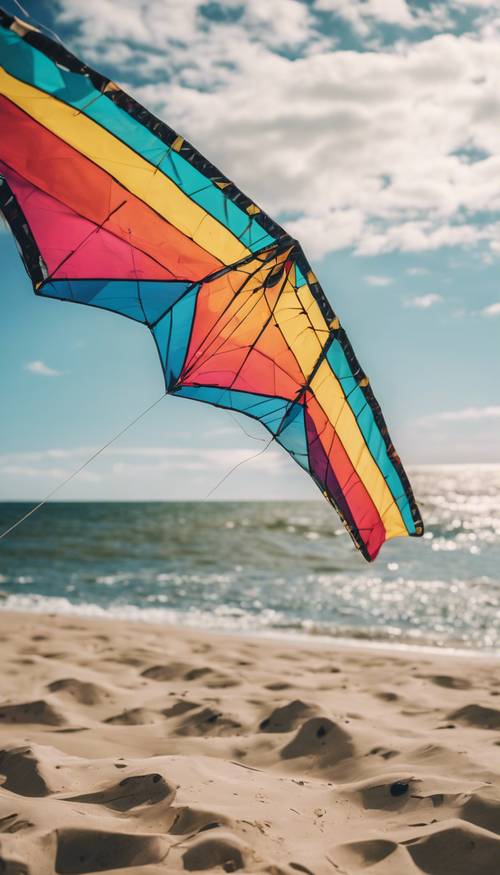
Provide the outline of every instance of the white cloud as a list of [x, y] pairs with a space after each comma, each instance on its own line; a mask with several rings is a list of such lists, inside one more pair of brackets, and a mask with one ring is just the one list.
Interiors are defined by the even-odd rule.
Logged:
[[[223, 448], [217, 445], [209, 447], [165, 446], [111, 446], [67, 484], [58, 496], [62, 500], [82, 499], [95, 500], [202, 500], [214, 491], [214, 499], [268, 499], [316, 497], [316, 490], [311, 480], [289, 457], [287, 453], [274, 443], [263, 453], [264, 445], [249, 441], [249, 445]], [[3, 498], [21, 498], [33, 502], [67, 479], [97, 448], [88, 445], [69, 449], [54, 448], [0, 454], [0, 486]]]
[[271, 450], [254, 459], [257, 452], [248, 447], [243, 449], [178, 449], [165, 454], [162, 458], [155, 461], [132, 461], [114, 462], [111, 468], [112, 475], [120, 476], [143, 475], [149, 473], [159, 476], [164, 472], [173, 471], [209, 472], [223, 474], [229, 471], [236, 466], [248, 463], [260, 470], [271, 474], [288, 461], [285, 455], [276, 450]]
[[[0, 471], [3, 476], [19, 479], [45, 479], [57, 481], [63, 481], [73, 472], [69, 469], [58, 467], [51, 467], [43, 466], [37, 467], [33, 465], [19, 464], [0, 464]], [[100, 482], [101, 477], [94, 472], [85, 470], [79, 473], [78, 477], [83, 481], [94, 483]]]
[[387, 276], [381, 275], [368, 275], [364, 277], [366, 283], [372, 286], [379, 287], [384, 287], [389, 285], [394, 282], [393, 278]]
[[500, 316], [500, 302], [495, 302], [481, 310], [481, 315], [488, 318]]
[[62, 375], [63, 372], [57, 370], [50, 367], [40, 360], [35, 360], [25, 364], [25, 369], [30, 372], [37, 375], [48, 377], [56, 377]]
[[[94, 469], [98, 467], [101, 474], [85, 469], [77, 477], [98, 482], [103, 474], [118, 476], [142, 475], [150, 473], [159, 475], [168, 471], [200, 471], [208, 473], [223, 473], [242, 463], [252, 463], [258, 470], [272, 473], [288, 463], [286, 454], [272, 447], [253, 461], [252, 457], [261, 449], [252, 447], [232, 448], [212, 448], [161, 446], [137, 446], [125, 447], [108, 447], [99, 459], [92, 463]], [[69, 449], [50, 448], [45, 450], [0, 454], [0, 472], [10, 477], [43, 477], [62, 480], [66, 477], [86, 459], [94, 454], [98, 448], [86, 446]], [[68, 467], [54, 466], [56, 460], [64, 461]]]
[[425, 268], [421, 267], [414, 266], [416, 267], [410, 267], [405, 270], [405, 273], [410, 276], [420, 276], [427, 275], [429, 271]]
[[404, 302], [404, 306], [410, 308], [423, 309], [427, 309], [442, 301], [442, 297], [440, 295], [433, 293], [428, 293], [428, 294], [411, 298]]
[[317, 0], [317, 8], [334, 13], [348, 22], [361, 37], [368, 37], [376, 24], [394, 25], [405, 30], [413, 30], [419, 27], [426, 27], [433, 30], [452, 26], [452, 19], [444, 4], [436, 4], [426, 9], [411, 6], [404, 0]]
[[449, 411], [444, 411], [425, 417], [419, 420], [420, 424], [432, 425], [434, 424], [452, 422], [484, 422], [486, 421], [500, 419], [500, 406], [491, 405], [482, 407], [468, 407], [461, 410]]
[[[340, 248], [353, 247], [360, 256], [394, 251], [421, 252], [448, 246], [489, 248], [496, 258], [500, 253], [500, 223], [483, 218], [499, 211], [500, 145], [496, 122], [500, 110], [498, 60], [500, 49], [500, 16], [478, 16], [473, 32], [457, 35], [452, 18], [460, 8], [460, 0], [423, 9], [400, 0], [321, 0], [313, 6], [293, 0], [229, 0], [222, 6], [226, 21], [215, 21], [203, 0], [151, 0], [147, 3], [134, 0], [115, 0], [60, 0], [60, 20], [79, 26], [73, 46], [93, 63], [114, 63], [125, 82], [132, 67], [139, 82], [131, 90], [189, 139], [273, 217], [290, 212], [297, 216], [286, 228], [300, 239], [312, 258]], [[328, 13], [343, 17], [361, 34], [370, 34], [377, 22], [399, 27], [402, 35], [421, 27], [436, 31], [436, 35], [411, 43], [400, 40], [372, 51], [339, 51], [313, 14], [320, 8]]]
[[35, 477], [44, 476], [52, 478], [61, 479], [67, 474], [63, 468], [49, 468], [45, 467], [43, 470], [34, 466], [9, 464], [7, 465], [0, 466], [0, 470], [4, 476], [19, 477]]

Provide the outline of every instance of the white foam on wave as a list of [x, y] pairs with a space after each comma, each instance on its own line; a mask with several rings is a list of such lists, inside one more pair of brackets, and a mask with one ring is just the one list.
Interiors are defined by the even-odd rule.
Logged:
[[240, 609], [220, 606], [210, 612], [193, 609], [184, 612], [165, 608], [144, 608], [129, 604], [113, 605], [106, 608], [93, 603], [74, 603], [63, 597], [53, 597], [31, 594], [27, 595], [10, 595], [0, 601], [0, 611], [7, 611], [107, 619], [119, 619], [149, 624], [178, 626], [239, 636], [244, 635], [275, 639], [331, 645], [333, 640], [336, 646], [376, 649], [393, 649], [398, 651], [452, 654], [477, 657], [500, 656], [500, 650], [494, 647], [477, 648], [464, 646], [464, 641], [433, 643], [433, 638], [427, 638], [419, 630], [411, 630], [403, 635], [398, 628], [374, 628], [361, 630], [316, 624], [309, 620], [287, 622], [283, 616], [271, 609], [266, 609], [256, 615], [247, 613]]

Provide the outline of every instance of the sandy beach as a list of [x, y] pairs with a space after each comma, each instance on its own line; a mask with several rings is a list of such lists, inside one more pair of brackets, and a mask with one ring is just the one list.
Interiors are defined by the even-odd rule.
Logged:
[[493, 658], [343, 647], [331, 644], [221, 636], [167, 627], [83, 618], [0, 613], [1, 700], [0, 715], [0, 871], [13, 875], [42, 875], [105, 872], [156, 875], [167, 872], [208, 870], [351, 875], [368, 871], [374, 875], [496, 875], [500, 869], [500, 674]]

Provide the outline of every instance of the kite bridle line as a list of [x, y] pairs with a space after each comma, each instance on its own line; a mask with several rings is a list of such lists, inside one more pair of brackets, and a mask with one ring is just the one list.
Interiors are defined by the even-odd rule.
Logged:
[[[26, 18], [30, 19], [37, 25], [51, 35], [62, 45], [63, 45], [62, 41], [56, 32], [50, 28], [46, 25], [40, 22], [31, 15], [21, 4], [18, 0], [13, 0], [14, 3]], [[36, 30], [38, 28], [33, 28], [33, 24], [28, 26]], [[26, 26], [26, 22], [22, 23]]]
[[101, 447], [96, 451], [84, 462], [61, 482], [38, 503], [14, 523], [0, 534], [0, 541], [7, 536], [26, 520], [45, 505], [49, 500], [88, 466], [93, 461], [145, 416], [165, 398], [168, 393], [164, 391], [161, 396], [154, 401]]

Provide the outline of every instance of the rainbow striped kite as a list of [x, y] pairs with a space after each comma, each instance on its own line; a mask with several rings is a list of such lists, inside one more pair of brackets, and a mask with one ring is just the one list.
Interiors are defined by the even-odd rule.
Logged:
[[155, 339], [168, 393], [240, 412], [260, 421], [316, 483], [338, 512], [357, 547], [368, 560], [374, 560], [384, 540], [399, 536], [423, 534], [422, 521], [409, 484], [368, 381], [303, 252], [301, 246], [188, 143], [116, 85], [81, 62], [58, 43], [4, 12], [0, 12], [0, 207], [17, 240], [36, 295], [111, 310], [146, 325]]

